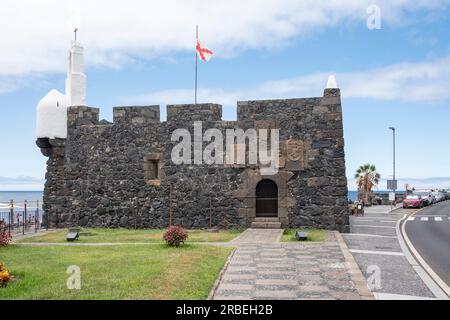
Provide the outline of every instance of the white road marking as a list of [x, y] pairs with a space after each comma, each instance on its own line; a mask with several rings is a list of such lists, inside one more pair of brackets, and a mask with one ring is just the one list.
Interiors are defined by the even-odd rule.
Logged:
[[415, 217], [410, 217], [406, 220], [410, 221], [414, 221], [415, 219]]
[[382, 251], [366, 250], [362, 250], [350, 249], [349, 251], [352, 253], [370, 254], [379, 255], [383, 255], [400, 256], [404, 256], [404, 253], [402, 252], [398, 252]]
[[364, 217], [358, 216], [360, 217], [351, 216], [356, 220], [371, 220], [373, 221], [378, 220], [382, 220], [397, 221], [398, 219], [391, 218], [387, 217], [372, 217], [366, 216], [368, 217]]
[[443, 221], [442, 217], [435, 217], [435, 221]]
[[386, 236], [382, 235], [368, 234], [354, 233], [351, 233], [347, 234], [343, 234], [345, 237], [350, 236], [368, 237], [384, 238], [388, 238], [397, 239], [397, 237], [395, 236]]
[[390, 228], [394, 229], [397, 227], [387, 226], [371, 225], [364, 225], [354, 224], [353, 227], [365, 227], [380, 228]]
[[438, 300], [435, 298], [431, 298], [427, 297], [417, 296], [404, 295], [387, 293], [380, 293], [374, 292], [374, 295], [377, 300]]
[[[431, 218], [434, 217], [446, 217], [443, 215], [426, 215], [425, 217]], [[423, 217], [425, 216], [417, 215], [419, 216], [415, 216], [418, 217]]]
[[398, 221], [396, 220], [378, 219], [373, 219], [357, 218], [353, 218], [353, 222], [370, 223], [394, 223], [394, 224]]
[[421, 221], [428, 221], [428, 217], [421, 217]]
[[386, 215], [387, 216], [373, 216], [367, 215], [369, 216], [360, 217], [362, 216], [358, 217], [353, 216], [354, 219], [368, 219], [375, 220], [373, 219], [384, 220], [393, 220], [397, 221], [399, 219], [391, 218], [390, 217]]

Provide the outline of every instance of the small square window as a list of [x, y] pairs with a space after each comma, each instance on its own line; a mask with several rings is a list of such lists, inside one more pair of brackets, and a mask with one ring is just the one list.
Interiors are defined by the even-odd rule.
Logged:
[[144, 177], [146, 181], [147, 184], [152, 185], [160, 185], [161, 174], [160, 173], [160, 156], [158, 155], [152, 154], [144, 157]]

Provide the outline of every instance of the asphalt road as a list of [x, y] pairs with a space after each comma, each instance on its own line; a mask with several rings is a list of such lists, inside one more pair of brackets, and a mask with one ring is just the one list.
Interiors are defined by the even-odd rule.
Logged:
[[407, 235], [415, 248], [426, 262], [439, 276], [446, 284], [450, 286], [450, 201], [445, 201], [426, 208], [420, 211], [408, 220], [405, 225], [405, 230]]

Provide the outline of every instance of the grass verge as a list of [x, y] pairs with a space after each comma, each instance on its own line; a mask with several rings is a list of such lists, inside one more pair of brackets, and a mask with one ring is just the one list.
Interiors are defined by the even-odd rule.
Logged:
[[305, 228], [301, 228], [299, 229], [285, 229], [281, 240], [283, 242], [289, 242], [293, 241], [298, 242], [295, 236], [297, 230], [299, 231], [308, 233], [308, 238], [307, 242], [321, 242], [325, 241], [326, 237], [326, 231], [322, 229]]
[[[77, 242], [84, 243], [159, 243], [163, 243], [162, 237], [165, 230], [158, 230], [154, 229], [148, 230], [111, 229], [101, 228], [92, 228], [87, 230], [89, 234], [87, 235], [81, 235]], [[189, 236], [187, 243], [192, 242], [228, 242], [238, 236], [241, 232], [237, 230], [221, 230], [216, 233], [212, 233], [205, 230], [188, 230]], [[18, 241], [20, 243], [61, 243], [66, 242], [67, 229], [64, 230], [53, 232], [43, 235], [23, 239]]]
[[[154, 300], [205, 299], [232, 249], [218, 246], [198, 245], [186, 245], [179, 248], [171, 248], [164, 245], [144, 246], [127, 245], [110, 247], [99, 246], [91, 247], [63, 247], [51, 246], [39, 247], [11, 245], [5, 248], [0, 248], [0, 255], [1, 259], [17, 279], [6, 288], [0, 288], [0, 300], [11, 299], [43, 299], [47, 300], [56, 299], [70, 300], [89, 299], [133, 299]], [[69, 276], [66, 272], [67, 268], [72, 265], [79, 266], [81, 270], [81, 290], [68, 290], [66, 284]]]

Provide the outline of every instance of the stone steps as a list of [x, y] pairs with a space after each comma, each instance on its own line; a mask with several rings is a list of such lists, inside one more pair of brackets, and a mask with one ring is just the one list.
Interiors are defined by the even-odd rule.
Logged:
[[281, 223], [279, 220], [279, 218], [255, 218], [254, 222], [252, 222], [251, 227], [251, 228], [256, 229], [281, 229]]
[[253, 220], [256, 222], [279, 222], [279, 218], [277, 217], [269, 217], [267, 218], [257, 217]]

